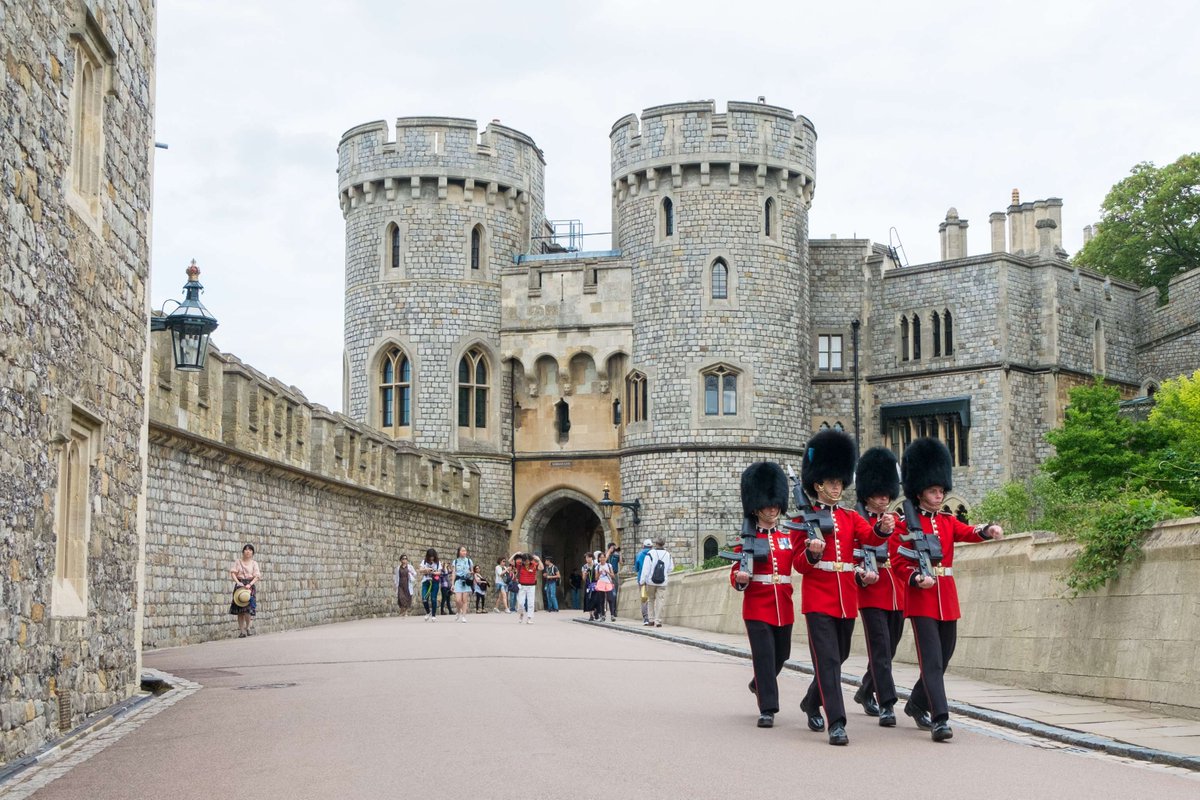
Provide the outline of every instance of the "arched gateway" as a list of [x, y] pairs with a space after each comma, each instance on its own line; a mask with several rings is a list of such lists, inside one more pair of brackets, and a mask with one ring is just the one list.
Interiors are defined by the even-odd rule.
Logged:
[[549, 492], [533, 503], [522, 522], [519, 541], [526, 542], [531, 550], [554, 559], [564, 576], [559, 585], [560, 600], [565, 599], [568, 586], [566, 577], [570, 572], [578, 570], [583, 563], [587, 552], [603, 549], [609, 534], [593, 499], [578, 490], [567, 488], [559, 488]]

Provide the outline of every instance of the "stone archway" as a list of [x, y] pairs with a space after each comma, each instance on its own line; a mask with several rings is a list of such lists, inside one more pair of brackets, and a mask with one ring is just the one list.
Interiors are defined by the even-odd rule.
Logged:
[[561, 488], [549, 492], [532, 504], [523, 521], [519, 538], [523, 545], [545, 557], [550, 557], [559, 568], [563, 576], [559, 583], [560, 607], [568, 607], [569, 591], [568, 574], [578, 571], [584, 562], [586, 553], [604, 548], [605, 537], [610, 535], [593, 499], [575, 489]]

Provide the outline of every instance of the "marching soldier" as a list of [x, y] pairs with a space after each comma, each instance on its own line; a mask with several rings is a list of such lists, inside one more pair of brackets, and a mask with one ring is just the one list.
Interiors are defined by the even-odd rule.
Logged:
[[922, 438], [914, 441], [904, 452], [902, 464], [902, 483], [907, 500], [906, 517], [916, 515], [908, 523], [904, 538], [894, 537], [889, 547], [893, 567], [906, 585], [905, 615], [911, 621], [920, 668], [920, 676], [904, 709], [922, 729], [931, 730], [932, 739], [940, 743], [952, 737], [943, 677], [955, 650], [957, 621], [961, 615], [953, 572], [955, 542], [976, 542], [1003, 538], [1003, 528], [994, 524], [970, 526], [941, 509], [947, 491], [953, 488], [951, 456], [945, 445], [936, 439]]
[[855, 564], [854, 551], [862, 546], [883, 544], [894, 528], [894, 520], [887, 514], [873, 528], [859, 514], [838, 505], [843, 491], [853, 480], [856, 452], [853, 440], [843, 432], [825, 429], [809, 439], [801, 469], [801, 482], [808, 495], [817, 497], [809, 508], [829, 523], [821, 525], [820, 535], [807, 540], [803, 558], [797, 559], [797, 571], [803, 574], [801, 612], [805, 614], [814, 678], [800, 707], [806, 714], [809, 728], [814, 731], [825, 730], [825, 721], [819, 710], [823, 707], [829, 723], [829, 744], [848, 745], [845, 727], [846, 717], [841, 688], [841, 666], [849, 655], [855, 618], [858, 611], [858, 587], [878, 581], [878, 575]]
[[[872, 549], [879, 577], [877, 582], [859, 588], [859, 606], [868, 656], [868, 669], [853, 700], [861, 704], [868, 715], [878, 717], [880, 726], [893, 727], [897, 724], [893, 707], [897, 699], [892, 673], [892, 662], [903, 634], [905, 587], [900, 578], [894, 574], [889, 557], [888, 547], [884, 545]], [[855, 486], [859, 502], [859, 512], [872, 526], [888, 513], [887, 508], [900, 494], [899, 465], [894, 454], [888, 448], [877, 447], [866, 450], [857, 463]], [[904, 521], [896, 521], [895, 528], [898, 535], [904, 532]]]
[[[734, 588], [743, 593], [743, 617], [751, 649], [754, 676], [748, 687], [756, 694], [760, 714], [757, 727], [770, 728], [779, 709], [778, 675], [790, 655], [791, 637], [794, 620], [794, 606], [792, 598], [792, 565], [797, 552], [793, 547], [791, 534], [778, 528], [778, 520], [787, 508], [788, 480], [777, 463], [758, 462], [748, 467], [741, 476], [741, 496], [744, 514], [753, 526], [754, 552], [763, 556], [753, 558], [752, 572], [743, 571], [741, 562], [733, 563], [730, 579]], [[745, 545], [737, 545], [735, 552], [742, 553]], [[747, 526], [743, 536], [749, 536]]]

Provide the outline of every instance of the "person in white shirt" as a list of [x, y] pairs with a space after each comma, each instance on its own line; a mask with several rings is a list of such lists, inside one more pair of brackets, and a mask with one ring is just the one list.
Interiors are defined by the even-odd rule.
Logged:
[[[660, 537], [654, 540], [654, 546], [643, 559], [638, 581], [645, 587], [649, 616], [655, 627], [662, 627], [662, 615], [666, 597], [667, 583], [674, 566], [672, 556], [665, 549], [665, 540]], [[655, 569], [661, 563], [661, 569]]]

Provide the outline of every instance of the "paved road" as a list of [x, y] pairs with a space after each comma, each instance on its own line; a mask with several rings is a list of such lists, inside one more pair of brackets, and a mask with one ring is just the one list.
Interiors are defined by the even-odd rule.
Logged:
[[[852, 709], [849, 748], [829, 747], [824, 735], [807, 732], [797, 707], [807, 678], [785, 671], [782, 687], [785, 709], [773, 730], [758, 730], [746, 660], [575, 622], [576, 613], [538, 614], [534, 625], [518, 625], [512, 615], [472, 616], [465, 625], [444, 617], [431, 625], [418, 618], [368, 620], [149, 653], [146, 664], [203, 686], [154, 714], [117, 725], [73, 756], [95, 750], [83, 763], [57, 766], [62, 775], [31, 795], [36, 798], [167, 798], [174, 800], [305, 798], [518, 797], [798, 797], [1043, 798], [1189, 798], [1200, 797], [1200, 778], [1107, 757], [1042, 747], [957, 719], [953, 742], [937, 745], [905, 719], [896, 730], [883, 729]], [[25, 796], [38, 782], [25, 775], [24, 785], [9, 785], [12, 796]]]

